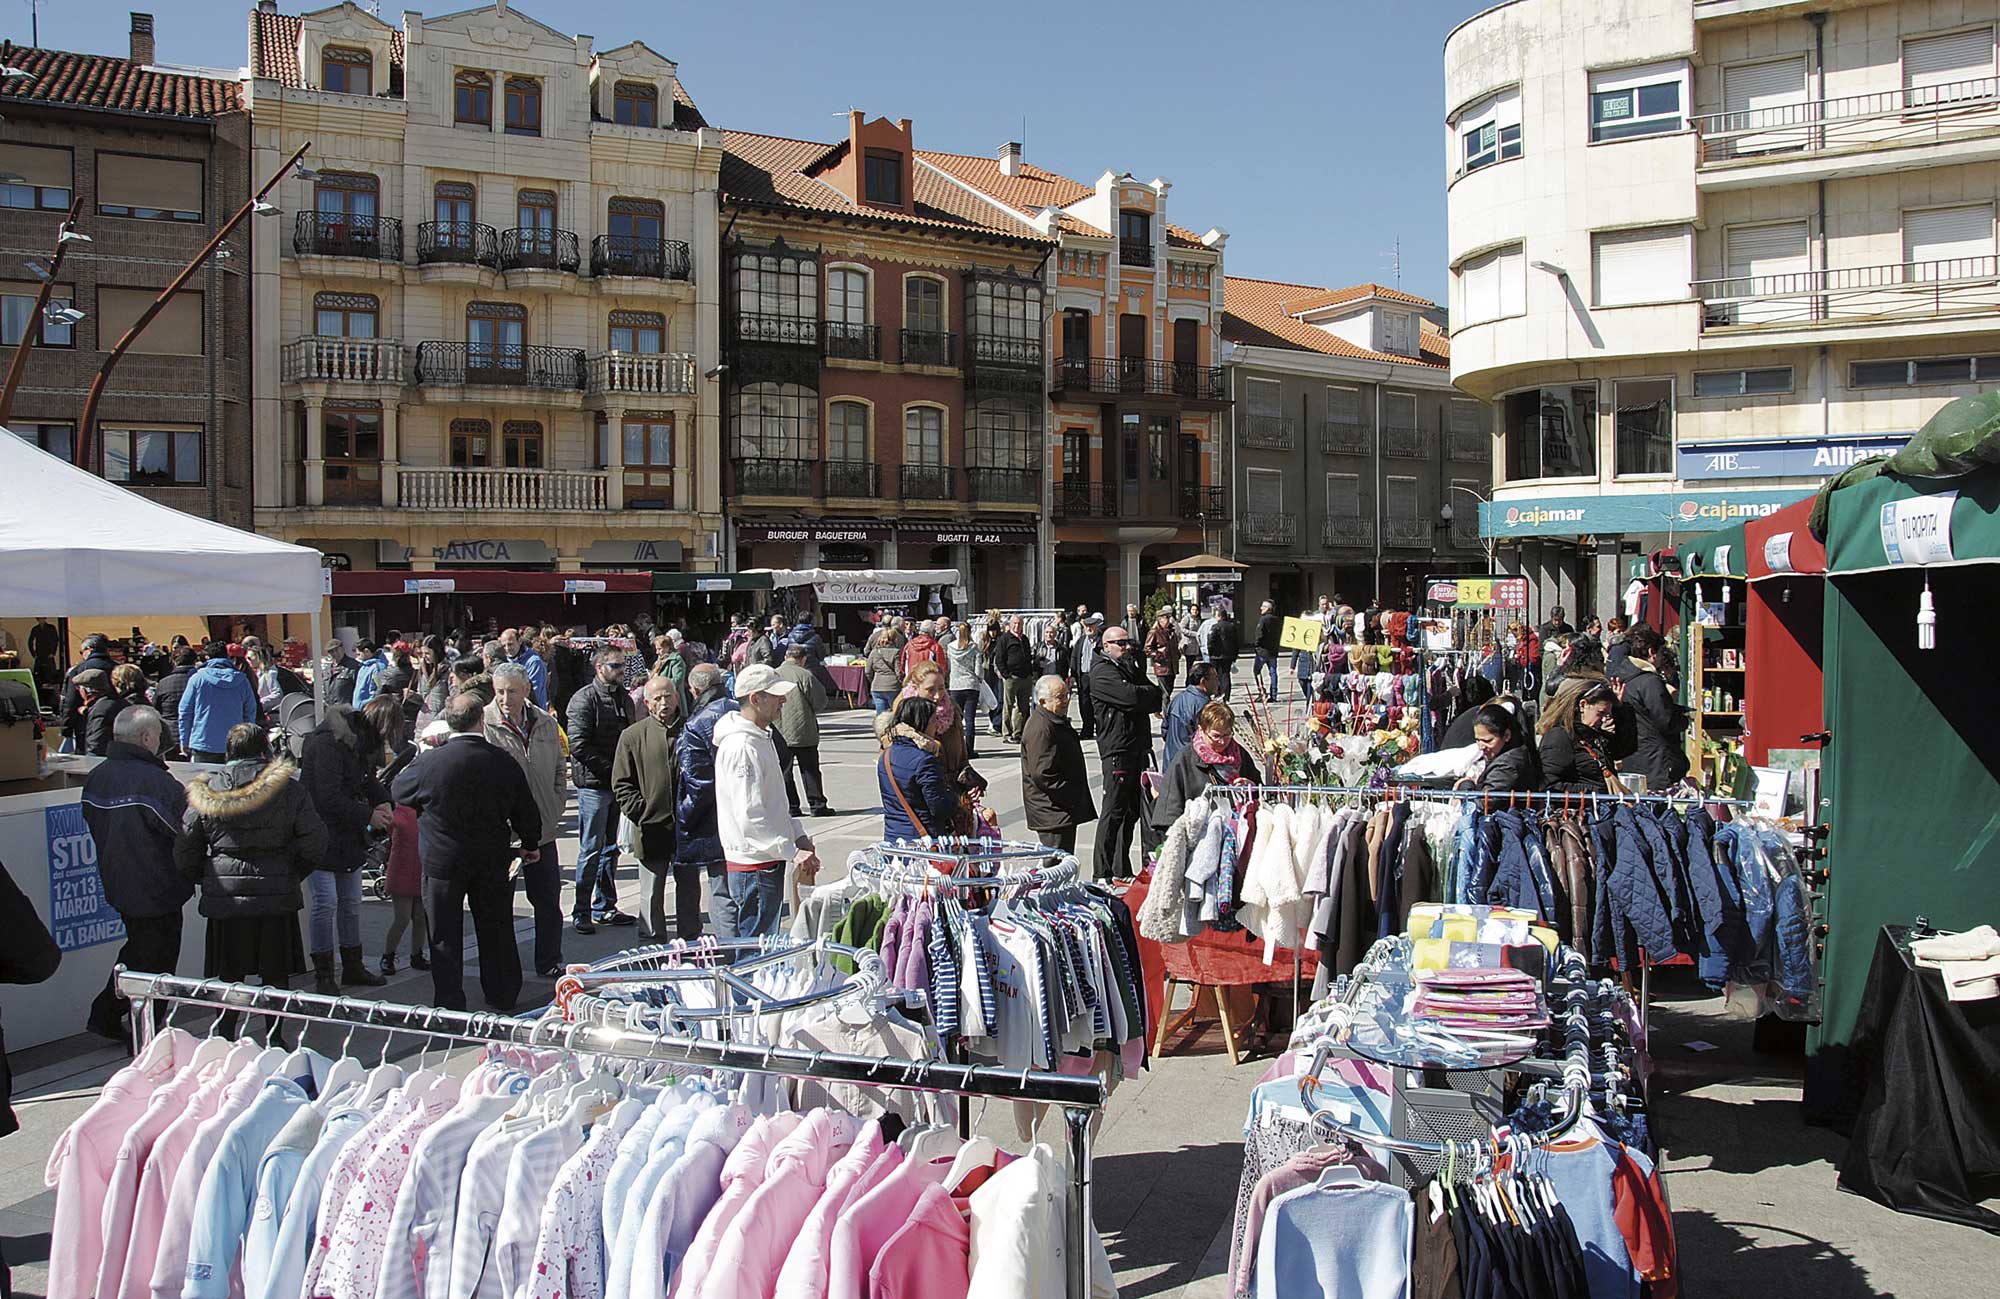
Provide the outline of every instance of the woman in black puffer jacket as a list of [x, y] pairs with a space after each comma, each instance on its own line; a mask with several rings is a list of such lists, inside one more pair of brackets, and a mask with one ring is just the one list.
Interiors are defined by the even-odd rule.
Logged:
[[[394, 823], [390, 794], [377, 775], [388, 758], [380, 731], [359, 711], [334, 705], [302, 745], [300, 779], [326, 829], [326, 850], [306, 881], [311, 899], [309, 924], [316, 993], [337, 996], [342, 985], [380, 986], [387, 981], [365, 965], [360, 936], [361, 865], [366, 857], [370, 827], [386, 833]], [[336, 940], [341, 960], [338, 976], [335, 969]]]
[[200, 885], [199, 912], [208, 918], [205, 975], [237, 982], [255, 973], [270, 987], [288, 987], [293, 973], [304, 968], [297, 916], [304, 903], [299, 881], [325, 856], [326, 830], [289, 760], [271, 757], [267, 736], [256, 724], [242, 723], [229, 731], [225, 770], [188, 783], [188, 809], [174, 849], [178, 869]]

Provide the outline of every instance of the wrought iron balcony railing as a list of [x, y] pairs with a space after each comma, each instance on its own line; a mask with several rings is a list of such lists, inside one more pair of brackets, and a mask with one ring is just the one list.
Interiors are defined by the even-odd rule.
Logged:
[[1414, 427], [1390, 425], [1383, 429], [1384, 453], [1393, 457], [1409, 459], [1427, 459], [1432, 453], [1434, 444], [1431, 431]]
[[904, 329], [900, 331], [899, 356], [901, 364], [949, 367], [957, 364], [957, 334], [949, 332]]
[[573, 390], [585, 387], [585, 355], [583, 350], [536, 345], [489, 345], [427, 340], [418, 344], [413, 380], [421, 386], [450, 385], [515, 387], [548, 390]]
[[1055, 383], [1059, 390], [1093, 393], [1172, 396], [1188, 400], [1219, 402], [1227, 400], [1223, 369], [1182, 362], [1155, 361], [1147, 358], [1082, 358], [1065, 356], [1056, 365]]
[[871, 461], [851, 461], [836, 460], [825, 462], [822, 467], [822, 494], [827, 497], [858, 499], [874, 499], [880, 496], [880, 465]]
[[1485, 464], [1490, 460], [1492, 449], [1492, 438], [1484, 431], [1454, 429], [1450, 432], [1448, 444], [1450, 458], [1456, 461]]
[[735, 459], [732, 463], [735, 491], [736, 495], [809, 498], [814, 495], [814, 462], [808, 460], [753, 457]]
[[1040, 484], [1037, 472], [1031, 469], [1018, 468], [975, 467], [968, 471], [971, 502], [978, 503], [1037, 504], [1040, 499]]
[[1371, 545], [1373, 540], [1372, 520], [1352, 516], [1352, 518], [1330, 518], [1323, 522], [1321, 536], [1323, 546], [1331, 548], [1365, 546]]
[[1433, 529], [1427, 521], [1420, 519], [1389, 519], [1384, 522], [1384, 535], [1386, 544], [1395, 547], [1412, 547], [1429, 545]]
[[1216, 486], [1183, 486], [1178, 493], [1178, 502], [1182, 517], [1210, 522], [1225, 521], [1229, 516], [1227, 488]]
[[1251, 414], [1243, 418], [1242, 444], [1247, 447], [1291, 452], [1296, 447], [1295, 420], [1291, 415]]
[[1120, 238], [1119, 243], [1119, 258], [1121, 265], [1138, 266], [1154, 266], [1154, 251], [1150, 240], [1144, 239]]
[[1084, 481], [1063, 480], [1057, 483], [1053, 501], [1055, 517], [1074, 520], [1109, 519], [1118, 517], [1116, 489], [1108, 484]]
[[684, 281], [692, 279], [691, 248], [686, 242], [666, 239], [645, 239], [626, 236], [598, 235], [592, 239], [590, 273], [594, 276], [625, 276]]
[[402, 225], [400, 220], [369, 215], [303, 210], [296, 215], [293, 243], [295, 254], [363, 258], [394, 262], [402, 259]]
[[421, 264], [473, 264], [497, 268], [499, 263], [499, 244], [497, 232], [492, 226], [469, 222], [425, 222], [418, 226], [417, 261]]
[[880, 326], [827, 320], [821, 323], [825, 355], [829, 358], [864, 361], [880, 360]]
[[900, 469], [901, 498], [906, 501], [954, 501], [959, 499], [957, 468], [949, 465], [905, 464]]
[[1292, 545], [1297, 539], [1297, 515], [1286, 512], [1246, 512], [1240, 519], [1240, 534], [1246, 543], [1260, 545]]
[[581, 265], [578, 236], [573, 231], [530, 227], [507, 230], [500, 233], [499, 250], [499, 264], [503, 271], [537, 269], [576, 273]]
[[1329, 418], [1322, 423], [1320, 437], [1320, 451], [1326, 455], [1367, 455], [1371, 449], [1371, 435], [1369, 426], [1363, 421], [1337, 418]]

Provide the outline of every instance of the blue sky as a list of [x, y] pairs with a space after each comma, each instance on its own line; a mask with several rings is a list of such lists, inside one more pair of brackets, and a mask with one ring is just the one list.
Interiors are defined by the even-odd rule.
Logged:
[[[831, 140], [850, 106], [888, 117], [912, 117], [918, 147], [982, 154], [1025, 134], [1027, 160], [1088, 183], [1108, 167], [1172, 181], [1171, 218], [1200, 232], [1219, 224], [1231, 234], [1226, 263], [1231, 273], [1316, 284], [1395, 283], [1390, 252], [1400, 238], [1403, 289], [1440, 299], [1445, 290], [1441, 48], [1446, 32], [1490, 0], [1248, 0], [1220, 6], [1167, 0], [1027, 7], [946, 0], [867, 0], [851, 7], [800, 0], [741, 0], [720, 4], [642, 0], [528, 1], [513, 6], [559, 29], [588, 31], [606, 49], [637, 37], [678, 63], [683, 80], [710, 121], [731, 128]], [[40, 31], [44, 46], [102, 53], [124, 52], [128, 10], [151, 2], [161, 61], [233, 67], [246, 61], [247, 0], [43, 0]], [[28, 0], [0, 0], [0, 35], [25, 43], [29, 30]], [[425, 11], [436, 15], [462, 8], [455, 0], [435, 0]], [[384, 0], [383, 17], [396, 22], [405, 4]], [[280, 0], [287, 13], [321, 6]]]

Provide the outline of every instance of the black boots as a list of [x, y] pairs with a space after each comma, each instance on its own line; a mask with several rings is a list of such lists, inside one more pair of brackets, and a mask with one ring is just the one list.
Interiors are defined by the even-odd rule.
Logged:
[[314, 952], [311, 956], [314, 978], [314, 992], [322, 996], [337, 997], [340, 993], [340, 982], [336, 975], [333, 952]]
[[342, 984], [352, 986], [379, 987], [386, 985], [387, 979], [368, 968], [361, 947], [357, 946], [340, 948], [342, 970], [340, 980]]

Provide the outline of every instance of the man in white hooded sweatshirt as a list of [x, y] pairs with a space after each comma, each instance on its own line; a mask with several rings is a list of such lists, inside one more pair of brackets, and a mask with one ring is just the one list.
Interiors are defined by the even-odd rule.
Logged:
[[778, 754], [770, 730], [794, 685], [766, 664], [745, 668], [734, 681], [739, 710], [719, 718], [715, 728], [715, 781], [719, 836], [725, 861], [724, 884], [738, 909], [737, 937], [760, 937], [776, 933], [783, 903], [785, 866], [791, 862], [801, 883], [811, 883], [820, 865], [813, 842], [792, 814]]

